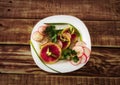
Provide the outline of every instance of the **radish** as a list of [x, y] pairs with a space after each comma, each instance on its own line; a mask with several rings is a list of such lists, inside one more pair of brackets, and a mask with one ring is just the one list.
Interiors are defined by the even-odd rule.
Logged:
[[86, 48], [86, 43], [82, 41], [78, 41], [75, 45], [75, 47], [78, 46], [78, 47], [82, 47], [83, 50], [86, 55], [89, 56], [91, 51], [90, 50], [87, 46]]
[[60, 47], [61, 49], [63, 46], [63, 45], [61, 41], [59, 40], [58, 39], [57, 43]]
[[80, 64], [86, 63], [87, 62], [89, 57], [84, 54], [80, 57], [79, 56], [79, 61], [77, 63], [72, 60], [70, 61], [72, 65], [76, 66]]
[[43, 40], [43, 36], [40, 32], [36, 31], [32, 34], [32, 36], [33, 40], [38, 41], [38, 42]]
[[48, 43], [49, 40], [48, 37], [44, 37], [42, 41], [40, 41], [41, 46], [42, 45]]
[[75, 62], [72, 60], [69, 62], [73, 65], [76, 66], [80, 64], [81, 62], [81, 58], [79, 58], [79, 61]]
[[86, 46], [86, 43], [83, 41], [79, 41], [74, 45], [79, 46]]
[[91, 51], [90, 50], [88, 47], [84, 46], [82, 47], [84, 51], [84, 54], [87, 56], [89, 56]]
[[88, 60], [88, 55], [87, 57], [84, 53], [80, 58], [81, 60], [81, 64], [84, 63], [86, 63]]
[[77, 54], [78, 57], [81, 57], [82, 56], [84, 51], [82, 47], [80, 46], [75, 46], [71, 49], [74, 50], [75, 50]]
[[45, 23], [44, 25], [40, 26], [38, 30], [40, 33], [44, 35], [44, 31], [46, 30], [47, 26]]

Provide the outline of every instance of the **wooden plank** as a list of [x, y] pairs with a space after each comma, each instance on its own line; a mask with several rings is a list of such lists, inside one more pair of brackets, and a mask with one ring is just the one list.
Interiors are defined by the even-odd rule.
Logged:
[[[59, 74], [66, 76], [71, 75], [92, 76], [113, 76], [120, 77], [120, 51], [119, 53], [120, 48], [111, 48], [97, 47], [93, 47], [92, 50], [91, 57], [88, 63], [82, 68], [77, 71], [71, 73], [65, 74]], [[26, 46], [16, 45], [0, 45], [0, 73], [17, 73], [24, 74], [22, 73], [29, 74], [48, 74], [48, 73], [43, 71], [36, 66], [31, 55], [29, 46], [25, 45]], [[57, 75], [59, 75], [58, 73]]]
[[1, 85], [17, 85], [15, 84], [20, 85], [39, 85], [37, 84], [42, 85], [119, 85], [120, 81], [120, 77], [117, 78], [113, 77], [83, 77], [79, 75], [80, 76], [68, 76], [52, 75], [39, 75], [33, 74], [35, 75], [30, 75], [26, 74], [28, 75], [23, 74], [19, 75], [20, 74], [0, 74], [0, 81]]
[[120, 21], [85, 21], [86, 26], [87, 26], [90, 33], [92, 45], [94, 46], [98, 45], [96, 46], [105, 46], [103, 45], [110, 46], [120, 46], [120, 36], [119, 38], [120, 34]]
[[24, 19], [1, 19], [0, 22], [0, 32], [1, 30], [0, 37], [0, 42], [5, 44], [9, 43], [9, 44], [13, 43], [14, 44], [20, 44], [18, 43], [25, 44], [29, 44], [30, 36], [31, 30], [32, 32], [33, 27], [37, 22], [38, 21], [40, 20], [33, 20], [35, 19], [31, 20], [27, 19], [28, 20]]
[[[1, 19], [0, 22], [0, 43], [3, 44], [29, 44], [30, 36], [32, 30], [34, 26], [39, 20], [40, 19]], [[90, 32], [91, 40], [93, 46], [120, 46], [120, 36], [119, 38], [120, 32], [120, 21], [84, 21], [84, 22], [88, 28], [89, 32]]]
[[0, 0], [0, 18], [31, 18], [33, 19], [38, 18], [42, 18], [53, 15], [65, 14], [66, 15], [72, 15], [78, 17], [83, 20], [120, 20], [120, 12], [119, 7], [120, 9], [120, 4], [119, 0], [99, 0], [101, 1], [95, 0], [59, 0], [34, 0], [30, 1], [26, 0], [23, 1], [19, 0]]
[[120, 0], [112, 0], [111, 3], [113, 3], [113, 7], [116, 9], [113, 9], [115, 13], [117, 19], [118, 17], [120, 20]]

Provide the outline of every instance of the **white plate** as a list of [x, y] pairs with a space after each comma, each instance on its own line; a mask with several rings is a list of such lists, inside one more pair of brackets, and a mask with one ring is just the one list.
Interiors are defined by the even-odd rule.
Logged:
[[[82, 36], [82, 40], [88, 45], [86, 45], [91, 51], [91, 42], [89, 33], [86, 26], [85, 25], [82, 21], [75, 17], [66, 15], [58, 15], [54, 16], [51, 16], [43, 19], [38, 22], [33, 29], [31, 34], [36, 31], [39, 27], [45, 23], [61, 23], [59, 22], [64, 23], [69, 23], [76, 27]], [[35, 62], [38, 66], [40, 68], [44, 70], [45, 71], [55, 73], [59, 72], [60, 73], [65, 73], [74, 71], [79, 69], [85, 65], [87, 63], [80, 64], [76, 66], [72, 65], [69, 61], [65, 61], [61, 60], [54, 64], [48, 64], [44, 65], [38, 57], [32, 47], [31, 45], [31, 50], [32, 56]], [[39, 44], [31, 38], [31, 40], [34, 46], [37, 51], [38, 55], [40, 51]], [[57, 72], [53, 70], [49, 69], [52, 68], [56, 70], [57, 70]], [[49, 67], [51, 68], [48, 68]]]

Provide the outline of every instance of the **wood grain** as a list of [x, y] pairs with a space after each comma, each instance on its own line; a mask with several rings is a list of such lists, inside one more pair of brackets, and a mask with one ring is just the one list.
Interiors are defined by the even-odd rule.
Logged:
[[99, 0], [101, 1], [95, 0], [62, 0], [36, 0], [32, 1], [24, 0], [25, 1], [17, 0], [0, 0], [0, 18], [32, 18], [32, 19], [39, 18], [39, 19], [42, 18], [53, 15], [65, 14], [66, 15], [72, 15], [78, 17], [83, 20], [116, 20], [120, 20], [120, 12], [119, 7], [120, 9], [120, 4], [119, 0]]
[[[120, 0], [0, 0], [0, 85], [120, 85]], [[29, 43], [30, 37], [31, 32], [35, 24], [40, 20], [46, 17], [53, 15], [61, 15], [59, 14], [67, 15], [71, 15], [75, 16], [84, 21], [90, 33], [92, 44], [92, 50], [91, 57], [87, 64], [82, 68], [78, 70], [71, 73], [63, 74], [54, 74], [45, 72], [39, 68], [37, 66], [33, 60], [32, 56], [31, 55]]]
[[33, 74], [35, 75], [30, 75], [26, 74], [28, 75], [23, 74], [19, 75], [20, 74], [0, 74], [0, 78], [1, 76], [0, 81], [1, 85], [119, 85], [120, 81], [120, 80], [119, 76], [118, 78], [112, 77], [83, 77], [79, 75], [80, 76], [67, 76], [53, 75], [55, 76], [51, 75], [39, 75]]
[[[71, 73], [65, 74], [60, 74], [61, 75], [67, 76], [70, 75], [79, 76], [77, 75], [84, 76], [109, 76], [114, 77], [112, 76], [120, 77], [120, 56], [119, 48], [111, 48], [97, 47], [93, 47], [92, 50], [91, 57], [88, 63], [82, 68], [77, 71]], [[25, 45], [24, 46], [12, 45], [1, 45], [0, 48], [0, 72], [3, 73], [17, 73], [24, 74], [22, 73], [29, 74], [48, 74], [40, 69], [36, 66], [31, 55], [29, 46]], [[58, 74], [56, 74], [56, 75], [60, 75]]]
[[[32, 30], [34, 26], [39, 20], [40, 19], [1, 19], [0, 22], [0, 43], [3, 44], [29, 44], [30, 36]], [[88, 28], [88, 29], [90, 33], [91, 38], [92, 46], [106, 46], [110, 47], [108, 46], [114, 47], [112, 46], [119, 47], [120, 45], [120, 36], [119, 38], [120, 32], [120, 21], [84, 21], [84, 22]]]

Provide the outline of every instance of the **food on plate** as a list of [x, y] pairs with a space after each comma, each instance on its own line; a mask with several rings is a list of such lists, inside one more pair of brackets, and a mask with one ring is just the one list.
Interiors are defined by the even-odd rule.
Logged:
[[68, 35], [64, 33], [65, 34], [63, 34], [59, 36], [57, 37], [59, 37], [58, 40], [61, 41], [62, 45], [62, 49], [64, 49], [68, 48], [71, 42], [69, 35]]
[[32, 34], [32, 38], [36, 41], [38, 41], [38, 42], [43, 40], [43, 35], [39, 32], [37, 31]]
[[57, 62], [61, 60], [65, 60], [69, 62], [73, 65], [75, 65], [75, 66], [80, 64], [85, 63], [88, 61], [89, 57], [91, 51], [90, 50], [87, 46], [86, 44], [82, 39], [80, 34], [76, 28], [72, 25], [67, 23], [62, 24], [67, 24], [67, 26], [63, 28], [58, 27], [58, 25], [62, 25], [61, 23], [45, 23], [45, 24], [39, 27], [37, 31], [35, 31], [32, 35], [32, 39], [37, 42], [40, 43], [40, 54], [39, 52], [40, 57], [44, 62], [48, 64], [52, 64]]
[[46, 63], [54, 63], [60, 58], [61, 54], [61, 49], [57, 44], [53, 43], [49, 42], [51, 43], [47, 43], [43, 45], [42, 45], [41, 49], [40, 54], [41, 59]]
[[82, 47], [80, 46], [75, 46], [71, 49], [75, 50], [75, 52], [76, 52], [78, 57], [81, 57], [83, 55], [83, 51], [84, 52]]
[[40, 26], [38, 30], [40, 33], [44, 35], [44, 31], [46, 30], [47, 26], [45, 23], [44, 25]]

